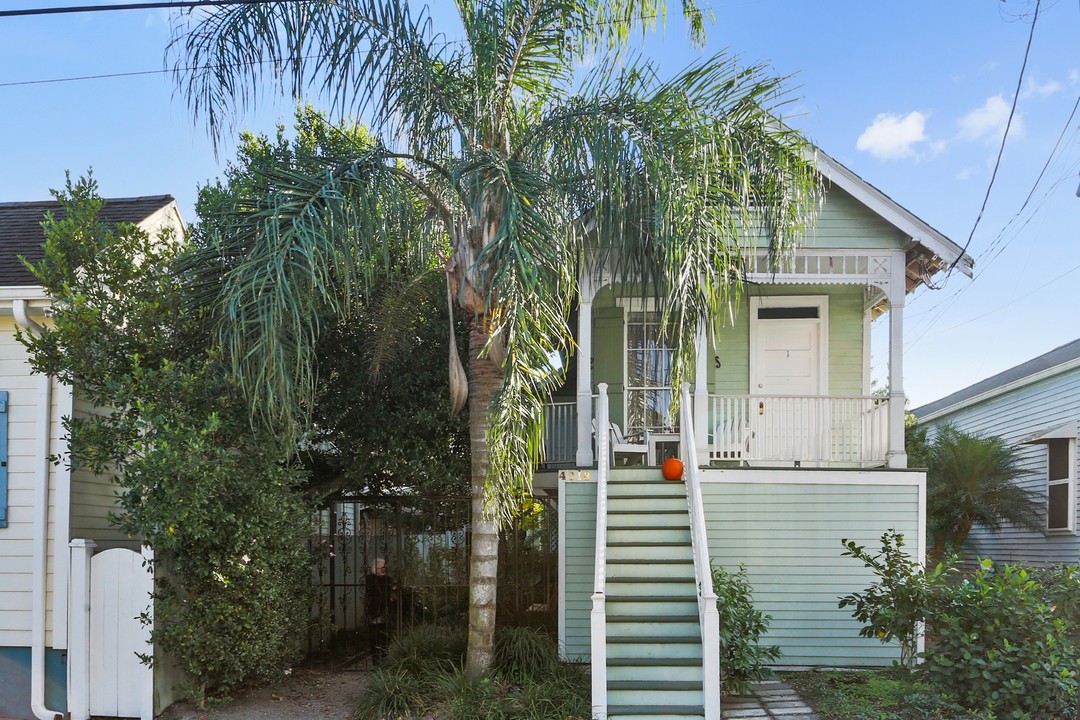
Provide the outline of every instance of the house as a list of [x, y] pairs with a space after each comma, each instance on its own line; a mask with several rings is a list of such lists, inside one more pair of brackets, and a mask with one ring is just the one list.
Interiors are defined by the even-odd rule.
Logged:
[[[670, 349], [659, 332], [655, 308], [601, 276], [583, 278], [577, 314], [578, 355], [569, 359], [569, 380], [545, 411], [545, 463], [536, 473], [533, 486], [559, 498], [559, 639], [565, 657], [592, 662], [593, 708], [596, 717], [719, 717], [718, 631], [708, 562], [747, 567], [757, 607], [774, 618], [766, 641], [781, 647], [783, 666], [887, 666], [899, 658], [899, 647], [858, 636], [860, 626], [837, 603], [839, 597], [870, 585], [874, 576], [841, 553], [844, 537], [875, 548], [886, 529], [904, 533], [914, 556], [925, 552], [925, 472], [907, 468], [904, 445], [903, 314], [906, 295], [949, 266], [971, 275], [973, 263], [960, 247], [833, 159], [819, 151], [815, 160], [827, 188], [822, 213], [790, 262], [776, 269], [763, 251], [749, 254], [744, 297], [711, 340], [700, 330], [694, 383], [684, 390], [670, 386]], [[889, 393], [872, 393], [870, 373], [870, 321], [887, 312]], [[665, 482], [657, 465], [667, 455], [677, 455], [685, 462], [684, 483]], [[684, 396], [677, 417], [672, 411], [675, 393]]]
[[[63, 418], [91, 410], [72, 388], [52, 378], [31, 373], [25, 348], [15, 340], [16, 327], [27, 333], [48, 322], [50, 299], [18, 258], [38, 261], [43, 257], [43, 214], [60, 210], [57, 201], [0, 203], [0, 534], [0, 718], [33, 720], [70, 712], [74, 719], [97, 715], [149, 717], [155, 693], [145, 679], [153, 676], [130, 651], [123, 651], [110, 622], [131, 626], [145, 648], [145, 631], [134, 618], [150, 605], [145, 591], [121, 590], [126, 581], [149, 583], [138, 544], [109, 525], [108, 514], [115, 508], [116, 496], [109, 479], [72, 469], [67, 462], [53, 463], [52, 457], [67, 455]], [[151, 232], [166, 227], [182, 231], [184, 226], [174, 198], [162, 196], [108, 199], [99, 217], [110, 223], [134, 223]], [[159, 706], [171, 702], [165, 676], [157, 670]]]
[[965, 432], [988, 436], [998, 436], [1008, 443], [1020, 445], [1023, 466], [1029, 472], [1019, 483], [1042, 500], [1045, 506], [1045, 534], [1010, 526], [995, 534], [976, 527], [969, 537], [967, 546], [973, 556], [1009, 562], [1023, 562], [1037, 565], [1074, 564], [1080, 551], [1080, 539], [1077, 535], [1077, 426], [1080, 419], [1080, 340], [1075, 340], [912, 411], [921, 423], [932, 426], [948, 423]]

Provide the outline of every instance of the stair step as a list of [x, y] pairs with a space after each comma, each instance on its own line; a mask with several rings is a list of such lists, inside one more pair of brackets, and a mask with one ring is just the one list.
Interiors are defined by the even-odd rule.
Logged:
[[663, 636], [665, 635], [651, 636], [643, 635], [641, 636], [610, 636], [606, 639], [608, 643], [624, 644], [638, 644], [643, 645], [647, 644], [668, 645], [701, 644], [701, 636]]
[[702, 682], [684, 681], [671, 681], [667, 680], [655, 681], [620, 680], [615, 681], [609, 680], [608, 685], [609, 690], [673, 690], [677, 691], [688, 690], [701, 690], [702, 686]]
[[699, 617], [696, 615], [637, 615], [629, 616], [623, 615], [615, 617], [608, 615], [607, 622], [624, 623], [634, 623], [638, 622], [647, 623], [680, 623], [684, 622], [695, 623], [699, 623]]
[[645, 580], [650, 583], [659, 584], [665, 584], [669, 583], [678, 584], [686, 583], [689, 580], [693, 580], [693, 578], [673, 576], [654, 576], [646, 578], [630, 576], [609, 577], [607, 579], [608, 584], [621, 583], [629, 583], [640, 584]]
[[701, 666], [701, 658], [674, 657], [672, 658], [608, 658], [607, 665], [611, 667], [657, 667], [674, 666], [697, 667]]
[[659, 596], [623, 595], [606, 595], [606, 603], [632, 602], [636, 603], [649, 602], [661, 602], [665, 603], [680, 602], [694, 603], [696, 608], [697, 598], [696, 594], [685, 594], [681, 595]]
[[651, 542], [629, 541], [617, 541], [607, 543], [608, 547], [625, 547], [629, 548], [638, 547], [688, 547], [692, 546], [691, 541], [671, 541]]
[[608, 702], [614, 705], [620, 705], [624, 706], [639, 703], [645, 705], [650, 705], [686, 703], [695, 706], [703, 705], [704, 695], [699, 683], [698, 689], [660, 689], [656, 690], [642, 689], [609, 689], [608, 696]]
[[607, 514], [612, 515], [677, 515], [681, 517], [688, 517], [688, 512], [685, 508], [681, 510], [655, 509], [626, 510], [614, 509], [609, 509]]
[[653, 559], [641, 558], [609, 559], [607, 561], [609, 565], [615, 564], [624, 565], [661, 565], [684, 564], [693, 565], [694, 561], [692, 558], [683, 558], [667, 560], [660, 562]]
[[608, 705], [608, 718], [624, 717], [659, 716], [672, 715], [679, 716], [704, 716], [704, 708], [700, 705], [624, 705]]

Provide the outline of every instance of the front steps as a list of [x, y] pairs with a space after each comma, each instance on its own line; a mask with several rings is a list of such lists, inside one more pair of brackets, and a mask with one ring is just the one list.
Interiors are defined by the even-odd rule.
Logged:
[[662, 481], [656, 469], [612, 469], [608, 487], [606, 608], [608, 717], [614, 720], [699, 720], [703, 718], [702, 649], [688, 512], [684, 483]]

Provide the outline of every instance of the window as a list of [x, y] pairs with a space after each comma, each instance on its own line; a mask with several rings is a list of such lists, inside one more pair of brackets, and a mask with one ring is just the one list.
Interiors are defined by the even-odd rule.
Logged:
[[1047, 454], [1047, 530], [1052, 531], [1074, 531], [1076, 510], [1075, 501], [1075, 471], [1076, 463], [1075, 454], [1076, 440], [1072, 438], [1055, 438], [1046, 440]]
[[674, 340], [662, 334], [658, 312], [632, 309], [627, 312], [626, 323], [626, 433], [630, 435], [647, 430], [651, 432], [671, 432], [677, 428], [677, 419], [671, 415], [672, 393], [672, 365], [674, 353]]

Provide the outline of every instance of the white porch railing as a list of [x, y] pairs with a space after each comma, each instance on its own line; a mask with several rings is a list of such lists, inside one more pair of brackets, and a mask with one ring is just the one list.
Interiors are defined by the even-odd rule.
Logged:
[[877, 396], [808, 396], [712, 395], [710, 401], [709, 460], [753, 462], [797, 462], [854, 465], [865, 467], [886, 464], [888, 447], [889, 398]]
[[684, 476], [690, 522], [699, 615], [699, 622], [702, 638], [703, 704], [705, 720], [719, 720], [721, 716], [720, 622], [717, 606], [717, 596], [713, 587], [711, 566], [698, 466], [694, 460], [697, 456], [693, 424], [693, 415], [688, 385], [684, 385], [681, 395], [680, 411], [681, 417], [681, 443], [685, 459]]
[[[802, 463], [872, 467], [885, 465], [888, 460], [889, 424], [889, 398], [878, 396], [802, 396], [710, 395], [705, 436], [709, 461], [768, 462]], [[551, 403], [544, 405], [544, 443], [542, 462], [548, 465], [575, 465], [578, 440], [576, 403], [572, 401]], [[694, 457], [683, 451], [683, 457]]]
[[[607, 672], [606, 627], [606, 553], [607, 531], [607, 487], [610, 457], [609, 452], [610, 432], [598, 432], [597, 436], [597, 491], [594, 581], [590, 622], [591, 644], [591, 673], [592, 717], [596, 720], [607, 720]], [[597, 427], [606, 428], [609, 422], [609, 410], [606, 383], [600, 383], [596, 407]]]

